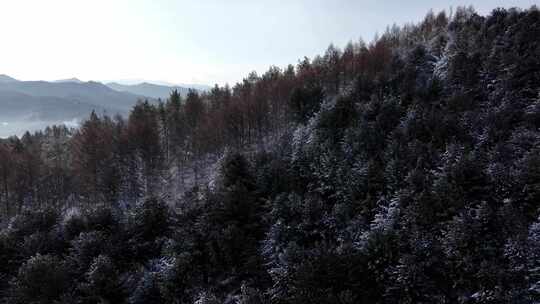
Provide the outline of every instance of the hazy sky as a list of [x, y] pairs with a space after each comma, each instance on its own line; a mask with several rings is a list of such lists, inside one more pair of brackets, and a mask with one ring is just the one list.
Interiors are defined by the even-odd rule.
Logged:
[[123, 79], [141, 78], [181, 83], [232, 83], [239, 81], [251, 71], [263, 72], [271, 65], [284, 66], [305, 56], [312, 57], [323, 52], [331, 42], [341, 47], [351, 40], [371, 40], [376, 32], [383, 32], [387, 25], [419, 21], [431, 7], [436, 11], [462, 5], [472, 5], [481, 13], [486, 13], [497, 6], [529, 8], [535, 1], [520, 0], [490, 1], [429, 1], [417, 0], [383, 1], [307, 0], [271, 1], [225, 0], [215, 1], [144, 0], [0, 0], [0, 72], [24, 80], [50, 80], [74, 77], [86, 80]]

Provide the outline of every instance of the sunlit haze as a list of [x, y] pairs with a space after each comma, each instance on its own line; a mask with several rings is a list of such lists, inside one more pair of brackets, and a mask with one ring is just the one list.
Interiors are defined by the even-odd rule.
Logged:
[[432, 8], [436, 11], [471, 3], [479, 13], [486, 13], [496, 6], [530, 7], [536, 1], [452, 1], [444, 3], [429, 1], [294, 1], [187, 1], [155, 0], [149, 1], [107, 0], [80, 1], [68, 0], [3, 0], [0, 12], [0, 35], [2, 42], [0, 53], [0, 72], [22, 80], [50, 80], [76, 77], [85, 80], [145, 79], [175, 83], [235, 83], [252, 71], [263, 72], [271, 65], [284, 66], [306, 56], [310, 57], [323, 52], [331, 42], [341, 47], [350, 40], [371, 40], [376, 32], [383, 32], [387, 25], [418, 21], [426, 14], [426, 8]]

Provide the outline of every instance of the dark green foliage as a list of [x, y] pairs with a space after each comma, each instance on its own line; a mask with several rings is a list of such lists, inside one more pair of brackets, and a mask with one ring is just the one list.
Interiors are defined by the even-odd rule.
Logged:
[[323, 90], [319, 87], [308, 88], [300, 87], [302, 88], [297, 88], [293, 91], [289, 102], [292, 113], [293, 119], [298, 122], [303, 123], [307, 121], [319, 108], [324, 98]]
[[98, 255], [93, 261], [86, 274], [86, 282], [82, 284], [81, 289], [85, 295], [85, 301], [89, 303], [121, 303], [124, 301], [126, 292], [124, 291], [119, 278], [119, 273], [111, 259], [105, 255]]
[[133, 292], [129, 300], [129, 303], [136, 304], [159, 304], [164, 303], [164, 299], [161, 293], [159, 286], [159, 281], [158, 274], [151, 272], [146, 272], [140, 280], [136, 288]]
[[35, 212], [27, 210], [23, 213], [13, 218], [10, 224], [10, 229], [12, 234], [19, 236], [24, 236], [39, 232], [45, 232], [49, 231], [54, 228], [57, 224], [59, 215], [57, 211], [52, 208], [46, 208]]
[[[203, 273], [203, 281], [224, 279], [220, 273], [228, 274], [236, 283], [244, 280], [262, 280], [265, 276], [262, 258], [258, 255], [259, 245], [264, 236], [264, 221], [263, 217], [264, 207], [264, 202], [255, 191], [256, 184], [251, 172], [250, 165], [243, 155], [236, 153], [230, 153], [223, 158], [220, 170], [221, 178], [215, 193], [209, 193], [201, 216], [195, 220], [199, 236], [193, 240], [195, 248], [199, 251], [194, 259], [201, 259], [205, 261]], [[229, 289], [228, 285], [223, 287]]]
[[130, 228], [134, 233], [136, 238], [145, 241], [151, 241], [161, 236], [165, 236], [170, 230], [170, 213], [168, 206], [162, 201], [155, 198], [151, 198], [144, 201], [143, 203], [136, 207], [130, 219]]
[[162, 201], [155, 198], [149, 198], [142, 203], [136, 206], [129, 218], [128, 229], [127, 233], [130, 238], [128, 242], [130, 246], [129, 250], [136, 260], [143, 262], [160, 254], [162, 245], [166, 241], [165, 237], [168, 236], [171, 229], [171, 219], [169, 207]]
[[93, 260], [101, 254], [107, 252], [107, 243], [108, 241], [106, 237], [102, 232], [96, 231], [89, 232], [81, 232], [78, 237], [71, 241], [71, 247], [68, 259], [71, 264], [71, 270], [80, 273], [80, 274], [86, 272]]
[[99, 208], [92, 209], [83, 212], [87, 229], [93, 230], [100, 231], [107, 234], [112, 234], [116, 232], [121, 228], [120, 217], [114, 209], [106, 207], [101, 207]]
[[20, 268], [17, 275], [11, 285], [9, 299], [9, 303], [36, 303], [51, 304], [60, 299], [61, 295], [68, 290], [70, 283], [70, 278], [68, 273], [68, 269], [60, 259], [51, 255], [41, 255], [39, 254], [27, 260]]

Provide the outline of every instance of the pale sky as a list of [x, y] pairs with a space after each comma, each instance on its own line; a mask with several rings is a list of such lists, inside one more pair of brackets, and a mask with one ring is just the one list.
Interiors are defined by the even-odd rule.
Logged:
[[398, 1], [294, 0], [285, 1], [227, 0], [191, 0], [0, 0], [0, 72], [22, 80], [51, 80], [75, 77], [85, 80], [142, 79], [180, 83], [222, 84], [239, 82], [251, 71], [264, 72], [271, 65], [283, 67], [290, 63], [296, 64], [300, 58], [323, 53], [330, 43], [343, 47], [348, 41], [362, 38], [369, 42], [377, 32], [382, 33], [387, 25], [420, 21], [430, 8], [436, 11], [462, 5], [472, 5], [483, 15], [498, 6], [529, 8], [535, 1], [520, 0], [492, 1], [446, 1], [402, 0]]

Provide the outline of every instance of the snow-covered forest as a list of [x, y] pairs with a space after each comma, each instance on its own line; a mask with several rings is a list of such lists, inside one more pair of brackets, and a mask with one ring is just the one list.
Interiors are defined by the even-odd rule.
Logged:
[[76, 130], [56, 125], [32, 134], [0, 140], [0, 303], [199, 303], [540, 303], [540, 11], [535, 7], [528, 9], [497, 9], [482, 17], [470, 8], [458, 8], [451, 14], [429, 12], [421, 23], [391, 28], [370, 43], [352, 42], [342, 48], [331, 45], [323, 55], [283, 68], [273, 67], [261, 76], [253, 73], [232, 87], [215, 87], [208, 92], [191, 91], [185, 98], [176, 93], [157, 105], [141, 100], [126, 118], [94, 113]]

